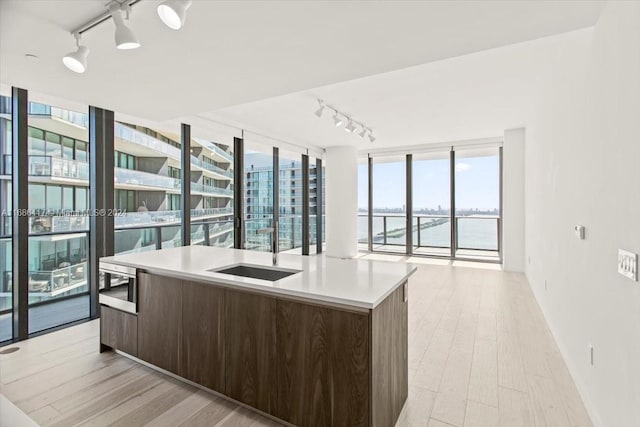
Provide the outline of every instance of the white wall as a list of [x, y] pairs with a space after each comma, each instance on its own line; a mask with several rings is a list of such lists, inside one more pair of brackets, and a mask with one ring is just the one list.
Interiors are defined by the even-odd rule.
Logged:
[[331, 257], [350, 258], [357, 255], [357, 198], [357, 149], [352, 146], [327, 147], [326, 154], [326, 255]]
[[[613, 427], [640, 426], [640, 283], [632, 281], [616, 273], [617, 250], [622, 247], [640, 254], [640, 2], [608, 2], [590, 38], [577, 34], [567, 38], [550, 52], [549, 64], [541, 78], [549, 82], [539, 96], [537, 106], [527, 126], [526, 159], [526, 271], [530, 284], [596, 425]], [[586, 225], [586, 240], [578, 240], [572, 231], [575, 224]], [[589, 344], [594, 346], [594, 366], [590, 365]]]
[[524, 272], [525, 268], [525, 128], [505, 130], [503, 148], [503, 189], [502, 198], [503, 202], [502, 223], [503, 230], [502, 237], [503, 267], [506, 271]]

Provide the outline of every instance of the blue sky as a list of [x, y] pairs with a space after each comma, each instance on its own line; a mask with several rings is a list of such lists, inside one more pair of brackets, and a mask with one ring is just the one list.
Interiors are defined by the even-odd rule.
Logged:
[[[456, 204], [458, 209], [493, 209], [499, 207], [499, 160], [497, 156], [460, 158], [456, 160]], [[445, 209], [449, 207], [449, 158], [433, 160], [413, 160], [413, 197], [414, 209], [431, 208], [437, 208], [439, 204]], [[401, 208], [405, 203], [405, 161], [390, 163], [378, 163], [374, 161], [374, 208]], [[358, 208], [367, 209], [367, 164], [360, 164], [358, 171]]]

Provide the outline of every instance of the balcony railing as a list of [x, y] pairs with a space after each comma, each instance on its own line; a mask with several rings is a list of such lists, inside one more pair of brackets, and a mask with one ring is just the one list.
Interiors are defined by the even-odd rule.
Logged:
[[169, 177], [136, 170], [119, 168], [115, 168], [114, 173], [114, 179], [116, 184], [123, 184], [156, 187], [162, 189], [180, 189], [181, 185], [180, 179], [173, 178]]
[[219, 155], [230, 163], [233, 162], [233, 156], [216, 145], [208, 141], [197, 138], [194, 138], [195, 140], [209, 150], [214, 152]]
[[[454, 253], [459, 250], [500, 252], [500, 217], [494, 216], [455, 216]], [[439, 249], [448, 249], [442, 255], [451, 250], [451, 217], [443, 215], [412, 215], [412, 241], [414, 249], [426, 248]], [[389, 214], [385, 215], [373, 214], [372, 244], [376, 247], [381, 248], [406, 247], [406, 216], [402, 214]], [[358, 242], [364, 244], [368, 244], [368, 215], [359, 213], [358, 228]]]
[[203, 184], [199, 183], [191, 183], [191, 190], [195, 192], [205, 193], [218, 196], [231, 197], [234, 195], [233, 190], [220, 188], [218, 187]]
[[[89, 177], [89, 167], [87, 162], [44, 155], [28, 155], [28, 176], [53, 177], [88, 181]], [[3, 155], [3, 175], [9, 175], [12, 173], [12, 155]]]

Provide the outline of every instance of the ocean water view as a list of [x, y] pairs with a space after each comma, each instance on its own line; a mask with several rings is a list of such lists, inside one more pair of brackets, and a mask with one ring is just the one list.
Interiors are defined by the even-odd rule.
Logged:
[[[498, 217], [485, 215], [458, 217], [458, 249], [498, 250]], [[449, 217], [420, 216], [420, 228], [418, 232], [418, 216], [413, 216], [413, 242], [414, 246], [431, 247], [450, 247], [450, 240], [451, 230]], [[405, 218], [403, 214], [374, 214], [373, 221], [373, 241], [377, 244], [384, 244], [384, 222], [386, 216], [387, 228], [386, 244], [395, 245], [404, 245], [406, 241]], [[362, 244], [367, 242], [367, 215], [360, 213], [358, 219], [358, 239]]]

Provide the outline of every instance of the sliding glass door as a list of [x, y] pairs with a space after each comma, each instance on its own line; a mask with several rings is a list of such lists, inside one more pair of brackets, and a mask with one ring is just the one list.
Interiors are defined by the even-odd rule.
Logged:
[[396, 157], [374, 158], [372, 183], [373, 187], [373, 225], [372, 234], [373, 250], [406, 253], [406, 156], [397, 156]]
[[[363, 159], [358, 170], [358, 199], [359, 215], [358, 240], [361, 249], [385, 252], [394, 252], [461, 259], [500, 261], [501, 217], [501, 148], [496, 146], [488, 148], [447, 148], [443, 150], [392, 156], [374, 156], [370, 159]], [[371, 225], [368, 221], [368, 191], [373, 193]], [[408, 230], [407, 206], [411, 210]], [[371, 172], [372, 178], [370, 183], [368, 178]]]
[[447, 256], [451, 254], [451, 199], [450, 166], [450, 150], [446, 151], [413, 155], [412, 174], [412, 180], [413, 210], [412, 214], [413, 232], [413, 253], [417, 254]]
[[499, 247], [500, 225], [500, 157], [498, 148], [462, 150], [455, 151], [455, 187], [456, 257], [466, 257], [494, 259], [498, 256]]

